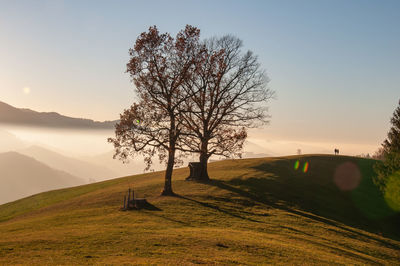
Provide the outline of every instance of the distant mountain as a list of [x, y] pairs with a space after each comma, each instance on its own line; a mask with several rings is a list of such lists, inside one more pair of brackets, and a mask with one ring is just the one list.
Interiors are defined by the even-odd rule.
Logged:
[[27, 147], [27, 145], [26, 143], [7, 131], [3, 130], [0, 129], [0, 152], [4, 152], [13, 151], [17, 149], [21, 149]]
[[31, 146], [24, 149], [18, 150], [19, 153], [32, 157], [49, 166], [55, 169], [59, 170], [64, 171], [73, 175], [81, 178], [88, 181], [90, 180], [95, 181], [103, 180], [113, 178], [114, 178], [119, 174], [116, 172], [111, 170], [103, 164], [96, 164], [80, 160], [70, 157], [62, 155], [61, 154], [47, 149], [39, 146]]
[[[81, 157], [80, 159], [96, 164], [105, 165], [105, 166], [118, 174], [118, 176], [125, 176], [144, 173], [144, 170], [146, 167], [143, 156], [138, 155], [134, 158], [129, 158], [129, 162], [125, 164], [117, 158], [113, 160], [113, 156], [115, 152], [112, 149], [111, 151], [97, 155], [93, 156], [89, 156]], [[150, 171], [160, 171], [165, 170], [166, 166], [158, 160], [157, 156], [153, 158], [153, 163]], [[185, 158], [184, 161], [183, 167], [188, 165], [189, 158]]]
[[118, 121], [108, 121], [102, 122], [94, 121], [89, 119], [77, 118], [73, 118], [61, 115], [55, 112], [38, 112], [28, 109], [23, 109], [14, 107], [3, 102], [0, 102], [0, 123], [6, 124], [28, 126], [44, 127], [61, 128], [71, 128], [94, 129], [113, 129], [115, 124]]
[[87, 183], [83, 180], [72, 175], [61, 171], [55, 170], [44, 164], [30, 157], [14, 152], [8, 152], [4, 153], [0, 153], [0, 204], [19, 199], [31, 195], [49, 190], [74, 186], [81, 185]]
[[[130, 175], [143, 173], [145, 168], [145, 164], [143, 160], [143, 157], [139, 157], [139, 156], [135, 159], [130, 159], [129, 163], [125, 164], [121, 161], [117, 159], [113, 159], [114, 151], [108, 151], [110, 152], [103, 153], [98, 155], [82, 157], [81, 159], [95, 164], [105, 165], [113, 171], [117, 173], [117, 176], [126, 176]], [[153, 169], [158, 170], [162, 170], [156, 159], [154, 162]]]

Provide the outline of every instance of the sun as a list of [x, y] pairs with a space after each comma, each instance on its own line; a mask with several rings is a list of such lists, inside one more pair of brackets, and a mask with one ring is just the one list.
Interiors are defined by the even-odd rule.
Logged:
[[23, 90], [24, 94], [29, 94], [31, 90], [30, 87], [24, 87]]

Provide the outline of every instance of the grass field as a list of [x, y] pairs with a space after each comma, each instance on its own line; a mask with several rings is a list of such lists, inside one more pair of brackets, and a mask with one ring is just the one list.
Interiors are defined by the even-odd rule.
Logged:
[[[389, 208], [372, 182], [372, 160], [342, 156], [307, 155], [301, 156], [220, 161], [209, 164], [209, 174], [213, 181], [209, 183], [200, 183], [183, 181], [188, 174], [188, 168], [174, 170], [173, 186], [178, 197], [159, 197], [163, 183], [163, 171], [133, 176], [72, 188], [43, 193], [0, 206], [0, 264], [150, 264], [322, 264], [379, 264], [400, 265], [400, 232], [399, 215]], [[361, 175], [361, 181], [352, 191], [339, 190], [334, 180], [336, 168], [351, 161]], [[137, 197], [145, 197], [154, 206], [150, 209], [137, 211], [120, 211], [125, 193], [129, 187], [134, 187]], [[302, 172], [304, 162], [308, 162], [308, 172]], [[300, 165], [297, 170], [293, 167], [298, 159]]]

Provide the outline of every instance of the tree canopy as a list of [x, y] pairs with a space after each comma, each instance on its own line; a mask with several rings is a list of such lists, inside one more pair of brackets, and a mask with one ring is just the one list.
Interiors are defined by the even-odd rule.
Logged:
[[251, 51], [243, 52], [241, 39], [228, 35], [200, 41], [200, 29], [188, 25], [173, 38], [169, 33], [160, 34], [155, 25], [138, 37], [133, 48], [129, 50], [130, 58], [126, 68], [135, 86], [135, 92], [138, 100], [122, 113], [116, 126], [115, 138], [109, 138], [115, 149], [115, 157], [125, 160], [138, 154], [143, 155], [149, 169], [154, 156], [158, 155], [159, 160], [166, 162], [165, 183], [163, 195], [172, 195], [172, 173], [174, 165], [180, 161], [180, 156], [189, 153], [198, 153], [201, 166], [201, 178], [208, 181], [207, 163], [210, 156], [217, 155], [226, 157], [239, 156], [247, 135], [247, 128], [265, 124], [269, 118], [266, 104], [275, 94], [267, 87], [268, 79], [256, 57]]
[[247, 128], [264, 124], [268, 122], [268, 111], [266, 104], [275, 94], [267, 87], [268, 79], [261, 67], [256, 56], [250, 51], [242, 52], [243, 45], [241, 40], [231, 35], [222, 36], [209, 39], [204, 42], [206, 50], [205, 59], [199, 67], [197, 72], [190, 81], [188, 88], [193, 96], [185, 104], [188, 112], [184, 112], [182, 116], [184, 124], [189, 131], [183, 141], [188, 151], [198, 153], [202, 171], [201, 176], [203, 180], [208, 180], [207, 161], [212, 154], [227, 157], [239, 156], [247, 135]]
[[400, 100], [399, 102], [399, 106], [396, 108], [390, 121], [392, 126], [388, 133], [387, 138], [382, 145], [382, 157], [384, 158], [375, 165], [375, 171], [377, 175], [375, 179], [375, 183], [378, 184], [383, 192], [387, 189], [387, 182], [392, 175], [400, 170]]
[[115, 156], [123, 160], [138, 154], [144, 155], [149, 169], [154, 155], [158, 154], [160, 161], [165, 161], [167, 165], [163, 195], [173, 195], [171, 182], [173, 167], [177, 161], [175, 156], [177, 145], [182, 129], [182, 122], [178, 119], [182, 103], [191, 96], [184, 92], [182, 85], [190, 79], [196, 70], [196, 66], [201, 60], [202, 51], [199, 42], [200, 30], [188, 25], [173, 38], [168, 33], [160, 34], [156, 26], [150, 27], [148, 32], [143, 32], [137, 39], [133, 49], [129, 49], [130, 59], [127, 65], [127, 71], [130, 75], [135, 86], [136, 95], [139, 100], [121, 114], [120, 121], [116, 126], [116, 138], [109, 138], [109, 142], [113, 143], [115, 150]]

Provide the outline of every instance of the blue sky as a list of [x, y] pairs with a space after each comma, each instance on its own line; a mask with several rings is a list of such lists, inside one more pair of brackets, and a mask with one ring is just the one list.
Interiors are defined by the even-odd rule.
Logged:
[[[383, 141], [389, 128], [389, 120], [400, 98], [400, 1], [172, 1], [0, 1], [0, 100], [19, 107], [25, 107], [41, 111], [55, 111], [68, 115], [99, 120], [116, 119], [121, 111], [134, 101], [133, 89], [124, 68], [129, 58], [128, 53], [138, 35], [152, 25], [157, 25], [160, 30], [174, 34], [188, 24], [200, 27], [203, 39], [214, 35], [233, 34], [242, 39], [246, 48], [256, 53], [271, 80], [270, 87], [277, 92], [277, 99], [270, 103], [271, 123], [265, 130], [257, 131], [259, 137], [274, 140], [333, 143], [343, 145], [357, 143], [377, 147]], [[23, 93], [26, 86], [30, 93]], [[371, 152], [371, 148], [366, 148], [365, 152]]]

